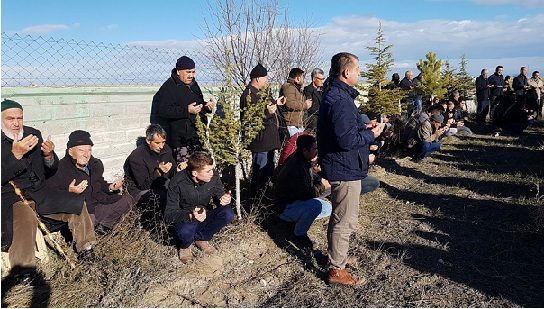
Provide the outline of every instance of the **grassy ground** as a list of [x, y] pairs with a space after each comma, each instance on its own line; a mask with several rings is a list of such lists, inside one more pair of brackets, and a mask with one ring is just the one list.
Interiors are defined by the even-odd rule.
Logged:
[[326, 218], [315, 222], [309, 233], [317, 248], [311, 252], [302, 252], [284, 240], [285, 226], [273, 217], [249, 216], [226, 227], [213, 241], [219, 252], [211, 256], [202, 256], [199, 252], [193, 264], [184, 265], [178, 261], [175, 247], [169, 244], [166, 235], [140, 228], [139, 215], [136, 211], [125, 218], [111, 235], [101, 238], [96, 250], [100, 260], [94, 265], [80, 265], [78, 272], [72, 272], [67, 264], [52, 252], [49, 264], [39, 266], [44, 279], [37, 287], [14, 285], [7, 279], [2, 281], [2, 305], [12, 307], [38, 306], [43, 307], [544, 307], [544, 301], [544, 212], [543, 207], [544, 181], [544, 125], [540, 125], [521, 135], [497, 135], [489, 126], [474, 127], [476, 135], [462, 138], [450, 137], [445, 140], [441, 151], [417, 165], [408, 158], [381, 158], [369, 173], [383, 181], [379, 189], [362, 197], [360, 205], [360, 226], [351, 239], [350, 254], [357, 256], [360, 261], [349, 270], [356, 275], [368, 277], [368, 284], [360, 288], [329, 287], [325, 282]]

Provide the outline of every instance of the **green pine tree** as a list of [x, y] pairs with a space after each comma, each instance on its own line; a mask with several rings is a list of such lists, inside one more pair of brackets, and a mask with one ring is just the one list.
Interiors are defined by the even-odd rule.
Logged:
[[458, 81], [458, 87], [457, 89], [462, 96], [468, 97], [470, 93], [474, 93], [475, 91], [475, 85], [473, 80], [467, 70], [467, 62], [463, 53], [461, 56], [460, 67], [459, 71], [456, 76], [456, 77]]
[[419, 95], [421, 95], [423, 99], [423, 102], [430, 102], [434, 96], [442, 96], [446, 91], [441, 82], [441, 76], [442, 60], [436, 58], [436, 54], [430, 52], [426, 54], [426, 60], [421, 60], [416, 64], [418, 69], [422, 72], [423, 79], [419, 81], [415, 87]]

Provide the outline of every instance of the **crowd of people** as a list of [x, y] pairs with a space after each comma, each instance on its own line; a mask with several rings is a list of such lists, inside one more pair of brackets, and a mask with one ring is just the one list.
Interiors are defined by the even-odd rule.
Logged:
[[[178, 59], [168, 78], [152, 98], [150, 123], [145, 132], [145, 140], [133, 150], [124, 163], [124, 177], [109, 183], [103, 178], [104, 168], [101, 160], [92, 155], [93, 143], [90, 132], [79, 130], [70, 133], [63, 159], [57, 156], [54, 144], [50, 137], [44, 140], [39, 130], [23, 125], [23, 106], [12, 100], [2, 100], [2, 250], [7, 251], [17, 279], [23, 282], [31, 281], [36, 271], [34, 248], [38, 222], [35, 215], [53, 232], [66, 226], [72, 233], [78, 258], [82, 263], [96, 260], [93, 247], [101, 236], [107, 235], [134, 206], [144, 211], [158, 211], [178, 242], [180, 262], [188, 263], [194, 259], [193, 251], [195, 246], [205, 254], [212, 254], [217, 251], [210, 242], [215, 234], [234, 219], [231, 192], [226, 191], [211, 156], [203, 150], [196, 129], [196, 119], [212, 112], [215, 106], [213, 99], [206, 101], [195, 78], [195, 62], [186, 55]], [[359, 83], [359, 59], [351, 53], [340, 53], [333, 56], [327, 81], [321, 68], [311, 70], [311, 83], [304, 87], [305, 72], [299, 68], [292, 68], [276, 99], [267, 89], [268, 71], [262, 64], [258, 64], [250, 71], [250, 82], [240, 96], [241, 118], [246, 107], [264, 100], [267, 104], [263, 111], [263, 127], [249, 145], [252, 156], [252, 173], [249, 194], [254, 200], [273, 186], [274, 211], [279, 218], [291, 225], [290, 240], [301, 249], [314, 248], [307, 232], [315, 220], [328, 217], [328, 282], [355, 287], [365, 283], [366, 279], [353, 277], [346, 269], [350, 234], [357, 228], [360, 196], [377, 189], [381, 182], [368, 174], [368, 169], [384, 145], [395, 136], [387, 117], [370, 111], [361, 114], [354, 101], [360, 94], [354, 87]], [[399, 88], [406, 91], [411, 115], [398, 138], [415, 161], [421, 161], [440, 148], [440, 138], [453, 135], [471, 135], [473, 131], [465, 124], [470, 119], [465, 107], [466, 99], [455, 92], [446, 100], [434, 100], [432, 105], [425, 107], [414, 89], [423, 76], [413, 77], [412, 71], [407, 71], [403, 80], [395, 73], [389, 89]], [[509, 91], [502, 76], [502, 67], [497, 67], [495, 74], [488, 78], [486, 69], [476, 80], [478, 108], [476, 122], [484, 123], [489, 112], [493, 122], [513, 131], [521, 130], [519, 123], [541, 116], [543, 87], [537, 71], [531, 79], [524, 78], [527, 70], [523, 68], [513, 82], [513, 89]], [[278, 164], [275, 158], [281, 153]]]

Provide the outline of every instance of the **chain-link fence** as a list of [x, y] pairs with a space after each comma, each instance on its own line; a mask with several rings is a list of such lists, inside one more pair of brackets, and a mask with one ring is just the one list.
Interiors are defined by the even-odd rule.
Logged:
[[66, 86], [111, 85], [155, 85], [162, 84], [170, 75], [171, 69], [175, 67], [176, 59], [183, 55], [189, 55], [197, 65], [197, 79], [201, 85], [211, 85], [217, 81], [218, 73], [209, 60], [195, 52], [172, 49], [151, 48], [91, 42], [18, 35], [2, 32], [2, 86]]

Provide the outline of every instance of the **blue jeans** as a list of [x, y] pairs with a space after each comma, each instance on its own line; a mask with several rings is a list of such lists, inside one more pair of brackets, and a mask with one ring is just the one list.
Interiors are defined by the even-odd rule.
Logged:
[[422, 159], [426, 158], [431, 155], [433, 151], [439, 150], [441, 145], [440, 142], [421, 142], [415, 145], [414, 145], [412, 149], [412, 153], [414, 157], [414, 159]]
[[418, 114], [422, 112], [422, 98], [421, 96], [417, 96], [415, 99], [414, 105], [416, 109]]
[[231, 207], [227, 205], [228, 206], [221, 206], [212, 210], [207, 210], [206, 214], [206, 218], [202, 223], [197, 220], [193, 220], [189, 222], [179, 222], [174, 227], [175, 234], [180, 242], [180, 247], [183, 249], [187, 248], [196, 240], [208, 241], [212, 239], [213, 235], [220, 231], [225, 226], [233, 220], [235, 214]]
[[294, 126], [287, 126], [287, 129], [289, 133], [290, 137], [296, 134], [296, 133], [303, 132], [304, 130], [304, 128], [300, 127], [301, 128]]
[[306, 234], [315, 220], [330, 216], [332, 209], [332, 205], [327, 201], [317, 198], [301, 201], [296, 201], [290, 204], [287, 204], [285, 209], [280, 216], [282, 220], [290, 222], [296, 222], [294, 232], [295, 236], [301, 236]]
[[266, 184], [270, 177], [274, 175], [274, 157], [276, 151], [272, 150], [267, 152], [256, 152], [252, 153], [252, 170], [251, 187], [252, 195], [256, 195], [259, 190], [266, 188]]
[[375, 191], [380, 186], [380, 182], [378, 178], [370, 176], [368, 176], [361, 180], [361, 191], [360, 195], [362, 195], [369, 192]]

